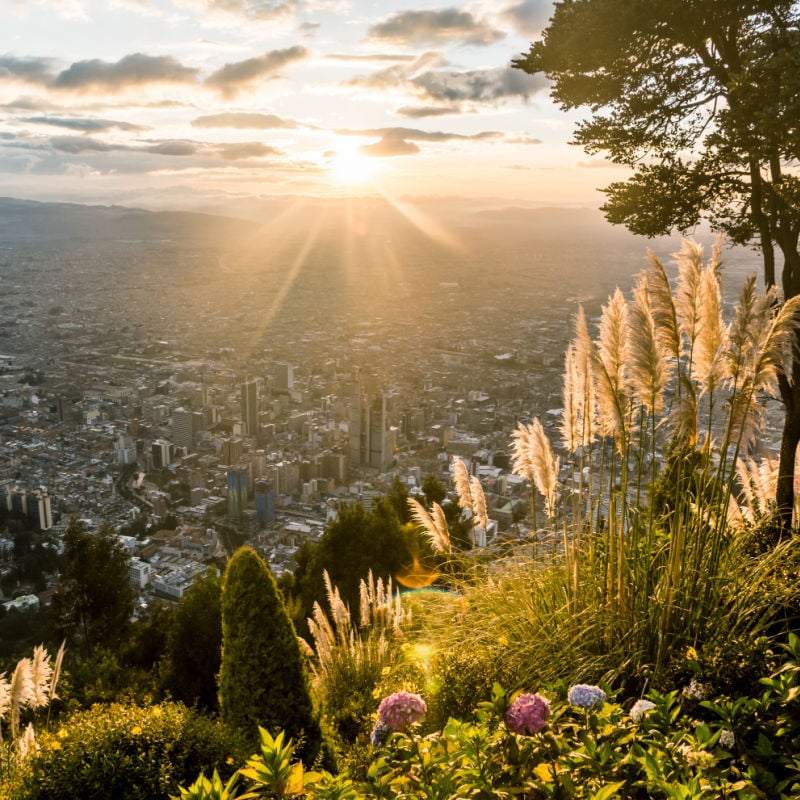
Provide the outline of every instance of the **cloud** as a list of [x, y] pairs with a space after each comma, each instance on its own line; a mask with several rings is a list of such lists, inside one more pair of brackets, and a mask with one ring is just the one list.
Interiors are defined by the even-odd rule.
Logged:
[[551, 0], [522, 0], [507, 7], [501, 12], [501, 16], [513, 25], [518, 33], [528, 36], [538, 36], [545, 27], [553, 11], [553, 4]]
[[395, 113], [401, 116], [412, 118], [422, 118], [449, 115], [460, 113], [460, 109], [452, 106], [403, 106], [397, 109]]
[[37, 57], [15, 57], [8, 55], [0, 56], [0, 81], [15, 80], [34, 84], [45, 85], [52, 80], [54, 72], [54, 63], [52, 59]]
[[287, 64], [307, 58], [310, 53], [307, 49], [298, 45], [289, 48], [267, 52], [260, 56], [237, 62], [228, 63], [210, 75], [205, 81], [205, 85], [217, 90], [225, 97], [231, 97], [244, 88], [255, 83], [261, 78], [276, 72]]
[[115, 129], [129, 131], [143, 131], [149, 128], [120, 121], [88, 118], [66, 118], [46, 116], [24, 118], [22, 122], [37, 124], [43, 124], [91, 133], [97, 133]]
[[49, 138], [52, 148], [60, 152], [74, 155], [84, 153], [108, 152], [117, 149], [122, 149], [118, 146], [112, 146], [105, 143], [89, 137], [79, 136], [59, 136]]
[[193, 9], [204, 15], [236, 17], [256, 21], [267, 21], [291, 15], [296, 9], [299, 4], [296, 0], [181, 0], [180, 4]]
[[204, 116], [194, 119], [191, 123], [192, 127], [205, 128], [222, 128], [267, 130], [274, 129], [296, 129], [300, 125], [295, 121], [272, 114], [227, 112]]
[[149, 56], [139, 52], [122, 57], [118, 62], [107, 62], [96, 59], [76, 62], [58, 75], [52, 83], [53, 87], [60, 89], [83, 89], [90, 88], [116, 92], [120, 92], [130, 87], [153, 83], [194, 83], [198, 70], [183, 65], [172, 56]]
[[359, 150], [365, 154], [370, 156], [381, 157], [390, 157], [402, 155], [410, 155], [419, 153], [420, 149], [415, 143], [407, 140], [390, 138], [384, 138], [377, 142], [360, 147]]
[[142, 151], [161, 155], [183, 157], [196, 154], [201, 147], [198, 143], [186, 140], [165, 140], [141, 149]]
[[275, 148], [266, 145], [260, 142], [245, 142], [243, 143], [236, 143], [226, 144], [219, 146], [218, 151], [221, 157], [226, 161], [254, 158], [259, 158], [272, 155], [279, 155], [280, 151]]
[[326, 59], [350, 62], [366, 61], [367, 62], [411, 62], [417, 60], [416, 56], [408, 54], [384, 54], [380, 53], [372, 54], [355, 54], [333, 53], [325, 56]]
[[471, 70], [461, 72], [432, 68], [439, 65], [434, 58], [439, 54], [429, 53], [408, 67], [398, 65], [366, 75], [357, 76], [348, 81], [346, 85], [363, 87], [380, 90], [400, 89], [422, 100], [421, 105], [405, 105], [396, 113], [412, 117], [439, 116], [449, 113], [455, 114], [475, 110], [468, 107], [464, 109], [464, 104], [494, 104], [510, 98], [525, 99], [547, 88], [548, 84], [545, 78], [539, 74], [531, 75], [510, 66]]
[[425, 131], [420, 129], [401, 127], [355, 130], [338, 130], [337, 133], [345, 135], [371, 136], [379, 137], [379, 141], [360, 147], [361, 152], [373, 156], [387, 156], [406, 155], [418, 153], [420, 149], [414, 142], [418, 141], [433, 142], [442, 142], [454, 140], [482, 140], [499, 138], [503, 135], [499, 132], [487, 131], [468, 135], [437, 131]]
[[446, 71], [429, 71], [412, 79], [411, 83], [427, 97], [436, 101], [460, 102], [465, 101], [488, 102], [510, 97], [526, 98], [548, 87], [546, 79], [540, 75], [530, 75], [518, 69], [509, 66], [460, 72]]
[[437, 10], [409, 11], [400, 12], [377, 24], [370, 27], [368, 33], [369, 38], [416, 46], [433, 43], [460, 41], [467, 44], [478, 45], [488, 45], [505, 37], [504, 33], [477, 19], [469, 12], [454, 8]]

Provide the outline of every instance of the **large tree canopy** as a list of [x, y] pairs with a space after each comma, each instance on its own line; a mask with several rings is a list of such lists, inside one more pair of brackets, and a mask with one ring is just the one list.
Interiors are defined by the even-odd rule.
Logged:
[[[704, 218], [738, 244], [754, 243], [762, 249], [766, 284], [781, 284], [786, 298], [800, 294], [800, 176], [800, 2], [752, 0], [560, 0], [543, 35], [515, 65], [530, 73], [544, 73], [552, 82], [551, 96], [565, 109], [588, 109], [590, 115], [576, 126], [575, 141], [590, 153], [604, 153], [612, 162], [632, 168], [631, 178], [607, 186], [604, 212], [611, 222], [624, 224], [634, 232], [651, 236], [690, 229]], [[781, 381], [781, 392], [787, 411], [782, 444], [778, 503], [784, 515], [791, 516], [795, 451], [800, 437], [800, 365], [796, 360], [791, 374]], [[782, 256], [782, 274], [776, 275], [776, 256]]]

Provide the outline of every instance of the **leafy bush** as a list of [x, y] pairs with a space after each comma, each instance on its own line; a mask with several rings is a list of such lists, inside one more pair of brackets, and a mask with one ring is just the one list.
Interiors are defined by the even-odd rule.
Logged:
[[167, 799], [180, 784], [190, 781], [201, 771], [233, 772], [232, 764], [240, 762], [244, 748], [227, 728], [198, 715], [180, 704], [165, 703], [145, 708], [131, 705], [113, 704], [78, 712], [62, 720], [57, 731], [39, 735], [39, 751], [27, 760], [15, 783], [8, 793], [13, 800], [152, 800]]

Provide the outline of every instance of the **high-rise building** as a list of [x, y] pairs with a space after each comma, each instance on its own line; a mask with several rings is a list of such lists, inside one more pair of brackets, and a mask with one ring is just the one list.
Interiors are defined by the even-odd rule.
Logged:
[[51, 508], [51, 501], [49, 495], [46, 491], [40, 490], [34, 494], [32, 501], [29, 501], [29, 507], [30, 517], [38, 529], [43, 531], [52, 528], [53, 522]]
[[256, 510], [258, 514], [258, 520], [261, 525], [271, 522], [275, 520], [275, 494], [273, 485], [270, 481], [260, 480], [255, 482], [255, 490], [254, 497]]
[[181, 407], [174, 410], [172, 416], [172, 441], [175, 446], [185, 448], [191, 450], [194, 444], [194, 413], [190, 410]]
[[235, 465], [239, 460], [243, 451], [243, 443], [241, 438], [237, 437], [231, 437], [222, 441], [222, 462], [226, 465]]
[[258, 432], [258, 408], [257, 385], [256, 381], [248, 381], [241, 384], [241, 415], [245, 428], [246, 435], [251, 436], [257, 436]]
[[242, 513], [247, 507], [248, 493], [248, 469], [239, 467], [228, 469], [227, 474], [227, 493], [228, 517], [231, 521], [238, 522], [240, 521]]
[[151, 444], [151, 452], [154, 469], [158, 469], [169, 466], [172, 462], [173, 458], [173, 445], [168, 441], [161, 439], [156, 439]]
[[292, 392], [294, 381], [293, 374], [294, 366], [287, 363], [277, 363], [275, 371], [275, 384], [274, 388], [278, 391], [285, 392]]
[[383, 470], [391, 464], [393, 454], [388, 419], [387, 398], [383, 392], [375, 391], [375, 381], [360, 376], [351, 387], [350, 404], [349, 449], [350, 462], [351, 466], [367, 466]]

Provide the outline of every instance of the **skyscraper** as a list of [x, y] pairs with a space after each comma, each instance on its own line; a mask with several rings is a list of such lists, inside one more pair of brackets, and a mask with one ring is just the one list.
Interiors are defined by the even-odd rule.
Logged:
[[173, 411], [172, 420], [172, 440], [174, 445], [178, 447], [182, 447], [188, 450], [192, 449], [194, 442], [193, 411], [182, 408], [178, 408]]
[[258, 410], [257, 383], [254, 381], [248, 381], [241, 384], [241, 416], [245, 427], [245, 431], [248, 436], [257, 436], [258, 432]]

